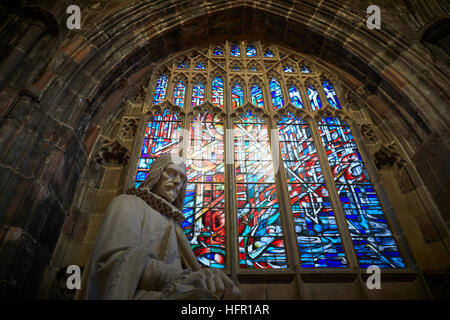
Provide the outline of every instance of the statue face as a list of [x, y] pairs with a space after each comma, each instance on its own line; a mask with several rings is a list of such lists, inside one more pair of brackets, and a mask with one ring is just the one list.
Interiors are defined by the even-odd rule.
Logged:
[[183, 186], [185, 182], [186, 178], [185, 172], [180, 169], [177, 165], [171, 164], [165, 168], [158, 182], [154, 187], [152, 191], [156, 194], [167, 200], [168, 202], [173, 203], [178, 196], [180, 191]]

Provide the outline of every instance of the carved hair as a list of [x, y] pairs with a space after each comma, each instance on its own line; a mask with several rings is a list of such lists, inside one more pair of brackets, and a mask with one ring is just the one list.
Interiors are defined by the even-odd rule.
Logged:
[[[163, 172], [168, 165], [175, 164], [180, 168], [182, 172], [186, 172], [186, 166], [184, 160], [175, 154], [163, 154], [159, 157], [151, 164], [149, 173], [146, 179], [138, 188], [138, 190], [144, 190], [151, 191], [156, 185], [159, 181]], [[186, 188], [187, 184], [186, 179], [186, 173], [184, 179], [184, 183], [179, 193], [178, 197], [174, 200], [173, 204], [177, 209], [181, 210], [183, 206], [186, 192]]]

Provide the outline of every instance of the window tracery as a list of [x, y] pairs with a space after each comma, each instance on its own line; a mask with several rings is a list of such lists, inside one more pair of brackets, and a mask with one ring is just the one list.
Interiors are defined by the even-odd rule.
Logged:
[[[182, 226], [200, 263], [205, 267], [228, 268], [231, 262], [242, 269], [286, 269], [298, 265], [302, 268], [347, 268], [358, 265], [361, 269], [373, 264], [383, 268], [406, 268], [374, 187], [370, 179], [348, 122], [350, 118], [337, 81], [308, 59], [277, 46], [266, 46], [259, 42], [226, 43], [210, 46], [208, 51], [193, 50], [191, 56], [182, 61], [187, 68], [179, 68], [180, 61], [169, 64], [156, 75], [153, 85], [153, 98], [149, 109], [160, 106], [149, 119], [136, 175], [136, 186], [145, 179], [146, 171], [154, 158], [165, 152], [177, 152], [187, 160], [188, 184], [184, 212], [186, 219]], [[288, 255], [288, 244], [296, 243], [297, 256]], [[227, 160], [226, 153], [232, 153], [231, 160]], [[187, 136], [182, 139], [182, 126]], [[169, 81], [174, 88], [168, 88]]]

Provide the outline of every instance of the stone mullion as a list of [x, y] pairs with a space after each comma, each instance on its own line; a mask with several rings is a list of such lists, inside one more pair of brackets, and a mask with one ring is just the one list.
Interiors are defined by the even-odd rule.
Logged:
[[284, 167], [281, 151], [279, 147], [280, 143], [278, 130], [276, 121], [272, 117], [270, 124], [271, 134], [273, 131], [276, 135], [270, 135], [272, 156], [273, 158], [278, 157], [278, 165], [274, 174], [280, 208], [280, 213], [283, 232], [285, 243], [285, 248], [288, 261], [294, 271], [298, 273], [300, 269], [300, 258], [298, 250], [298, 246], [295, 232], [295, 228], [293, 220], [293, 215], [291, 211], [290, 199], [288, 189], [286, 183], [287, 179]]
[[[225, 152], [225, 186], [226, 192], [225, 196], [226, 220], [227, 246], [226, 250], [227, 254], [227, 261], [229, 264], [227, 267], [230, 272], [231, 278], [237, 283], [237, 273], [239, 257], [239, 251], [237, 238], [238, 236], [237, 217], [236, 194], [234, 163], [234, 141], [232, 133], [233, 131], [228, 129], [228, 128], [232, 129], [233, 124], [232, 119], [228, 112], [225, 123], [225, 138], [224, 142]], [[227, 157], [232, 155], [233, 162]]]
[[344, 212], [340, 202], [333, 174], [329, 165], [327, 155], [326, 157], [326, 152], [319, 134], [318, 127], [316, 120], [308, 120], [316, 150], [325, 180], [330, 199], [335, 213], [335, 217], [346, 256], [348, 262], [348, 266], [353, 269], [358, 269], [358, 264], [356, 255], [353, 249], [352, 241], [348, 230]]

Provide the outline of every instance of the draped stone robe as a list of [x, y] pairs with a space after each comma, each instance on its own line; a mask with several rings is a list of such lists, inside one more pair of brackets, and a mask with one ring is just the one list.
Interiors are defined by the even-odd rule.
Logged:
[[[106, 211], [102, 225], [99, 232], [93, 252], [83, 274], [82, 287], [77, 294], [77, 298], [84, 299], [217, 299], [214, 295], [203, 290], [177, 283], [178, 279], [184, 274], [201, 269], [182, 230], [172, 219], [162, 215], [137, 195], [123, 194], [114, 198]], [[151, 198], [157, 202], [156, 208], [169, 207], [176, 209], [163, 199], [153, 193]]]

